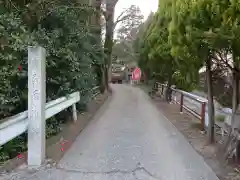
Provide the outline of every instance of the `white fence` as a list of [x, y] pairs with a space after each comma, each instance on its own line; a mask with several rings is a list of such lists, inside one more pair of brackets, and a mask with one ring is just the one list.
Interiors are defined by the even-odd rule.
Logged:
[[[189, 109], [193, 110], [193, 112], [196, 112], [200, 116], [203, 111], [205, 115], [204, 120], [205, 129], [206, 128], [207, 128], [209, 123], [208, 116], [208, 100], [205, 98], [198, 95], [193, 94], [188, 92], [177, 89], [172, 88], [173, 92], [172, 95], [173, 100], [176, 101], [180, 104], [181, 99], [180, 97], [182, 93], [184, 97], [183, 100], [183, 105]], [[217, 108], [215, 106], [215, 116], [217, 116], [221, 115], [225, 117], [225, 121], [223, 122], [221, 122], [215, 121], [215, 124], [221, 128], [225, 128], [225, 124], [229, 126], [231, 126], [231, 120], [232, 116], [231, 109]], [[166, 84], [157, 83], [159, 87], [158, 88], [159, 91], [162, 92], [162, 90], [166, 91]], [[206, 102], [206, 105], [204, 111], [202, 109], [202, 104], [198, 102]]]
[[[26, 131], [28, 132], [28, 165], [33, 166], [39, 166], [44, 162], [45, 158], [45, 120], [51, 117], [65, 109], [72, 106], [73, 118], [74, 121], [77, 121], [77, 116], [76, 103], [80, 101], [80, 92], [75, 92], [66, 97], [62, 97], [52, 101], [46, 103], [46, 74], [45, 67], [46, 69], [45, 60], [45, 49], [41, 47], [29, 47], [28, 50], [28, 110], [11, 117], [1, 120], [0, 129], [0, 146], [8, 142]], [[97, 89], [99, 87], [94, 87], [96, 88], [91, 89], [92, 91]], [[95, 96], [99, 93], [95, 93], [94, 96]]]
[[[25, 132], [27, 130], [29, 122], [28, 115], [28, 111], [24, 111], [24, 112], [18, 114], [0, 121], [4, 122], [0, 124], [0, 146], [6, 143]], [[80, 101], [80, 96], [79, 92], [74, 92], [76, 93], [72, 93], [69, 97], [63, 97], [46, 103], [45, 110], [45, 120], [46, 120], [51, 117], [65, 109], [69, 107], [70, 106], [72, 106], [73, 110], [73, 118], [75, 122], [77, 119], [77, 115], [76, 108], [75, 104], [79, 101]]]

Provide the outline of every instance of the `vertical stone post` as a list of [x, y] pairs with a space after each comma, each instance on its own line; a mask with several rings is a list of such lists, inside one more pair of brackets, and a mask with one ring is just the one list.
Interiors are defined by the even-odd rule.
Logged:
[[28, 129], [28, 166], [40, 166], [44, 162], [45, 158], [45, 114], [46, 92], [46, 56], [45, 49], [41, 47], [37, 46], [38, 47], [29, 47], [28, 50], [28, 118], [29, 122]]
[[73, 104], [72, 106], [73, 118], [74, 122], [78, 121], [77, 120], [77, 115], [76, 104]]

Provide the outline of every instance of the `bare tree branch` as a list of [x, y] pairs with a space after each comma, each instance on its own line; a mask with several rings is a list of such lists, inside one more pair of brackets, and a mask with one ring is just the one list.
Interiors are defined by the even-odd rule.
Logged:
[[[115, 22], [115, 26], [120, 22], [121, 22], [130, 18], [130, 19], [134, 19], [135, 17], [135, 15], [131, 13], [135, 11], [136, 12], [139, 10], [135, 8], [137, 7], [133, 5], [130, 6], [130, 7], [121, 12], [121, 13], [117, 18]], [[143, 16], [142, 17], [143, 19]]]
[[107, 14], [105, 10], [101, 9], [101, 13], [102, 13], [106, 21], [107, 17]]
[[127, 9], [121, 12], [121, 13], [117, 18], [114, 24], [114, 26], [115, 26], [120, 22], [128, 18], [129, 16], [129, 14], [123, 15], [129, 10]]
[[226, 58], [222, 57], [222, 52], [220, 51], [218, 51], [216, 52], [220, 59], [217, 60], [219, 60], [225, 64], [232, 72], [234, 69], [228, 62], [228, 58]]

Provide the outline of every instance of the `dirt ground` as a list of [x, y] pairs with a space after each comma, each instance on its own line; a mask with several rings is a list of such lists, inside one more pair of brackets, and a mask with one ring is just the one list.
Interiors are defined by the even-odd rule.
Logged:
[[[179, 113], [180, 109], [179, 105], [175, 104], [170, 104], [166, 102], [159, 97], [154, 97], [153, 101], [159, 109], [162, 112], [185, 137], [198, 153], [204, 158], [206, 163], [210, 166], [219, 178], [221, 180], [240, 180], [240, 168], [235, 165], [229, 163], [229, 164], [224, 165], [221, 162], [220, 158], [216, 155], [220, 145], [218, 141], [213, 145], [208, 145], [206, 142], [206, 133], [202, 133], [199, 128], [200, 128], [200, 122], [197, 118], [192, 115], [185, 112], [182, 114]], [[220, 140], [220, 135], [216, 135], [216, 140]]]

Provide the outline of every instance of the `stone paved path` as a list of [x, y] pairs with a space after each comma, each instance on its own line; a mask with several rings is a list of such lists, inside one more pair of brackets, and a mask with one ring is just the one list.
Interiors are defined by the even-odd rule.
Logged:
[[96, 116], [82, 133], [78, 137], [70, 149], [65, 155], [56, 167], [40, 170], [33, 174], [21, 179], [28, 180], [219, 180], [216, 176], [199, 155], [194, 150], [191, 146], [169, 121], [159, 112], [145, 93], [138, 88], [125, 85], [113, 85], [114, 93], [109, 102], [100, 110]]

